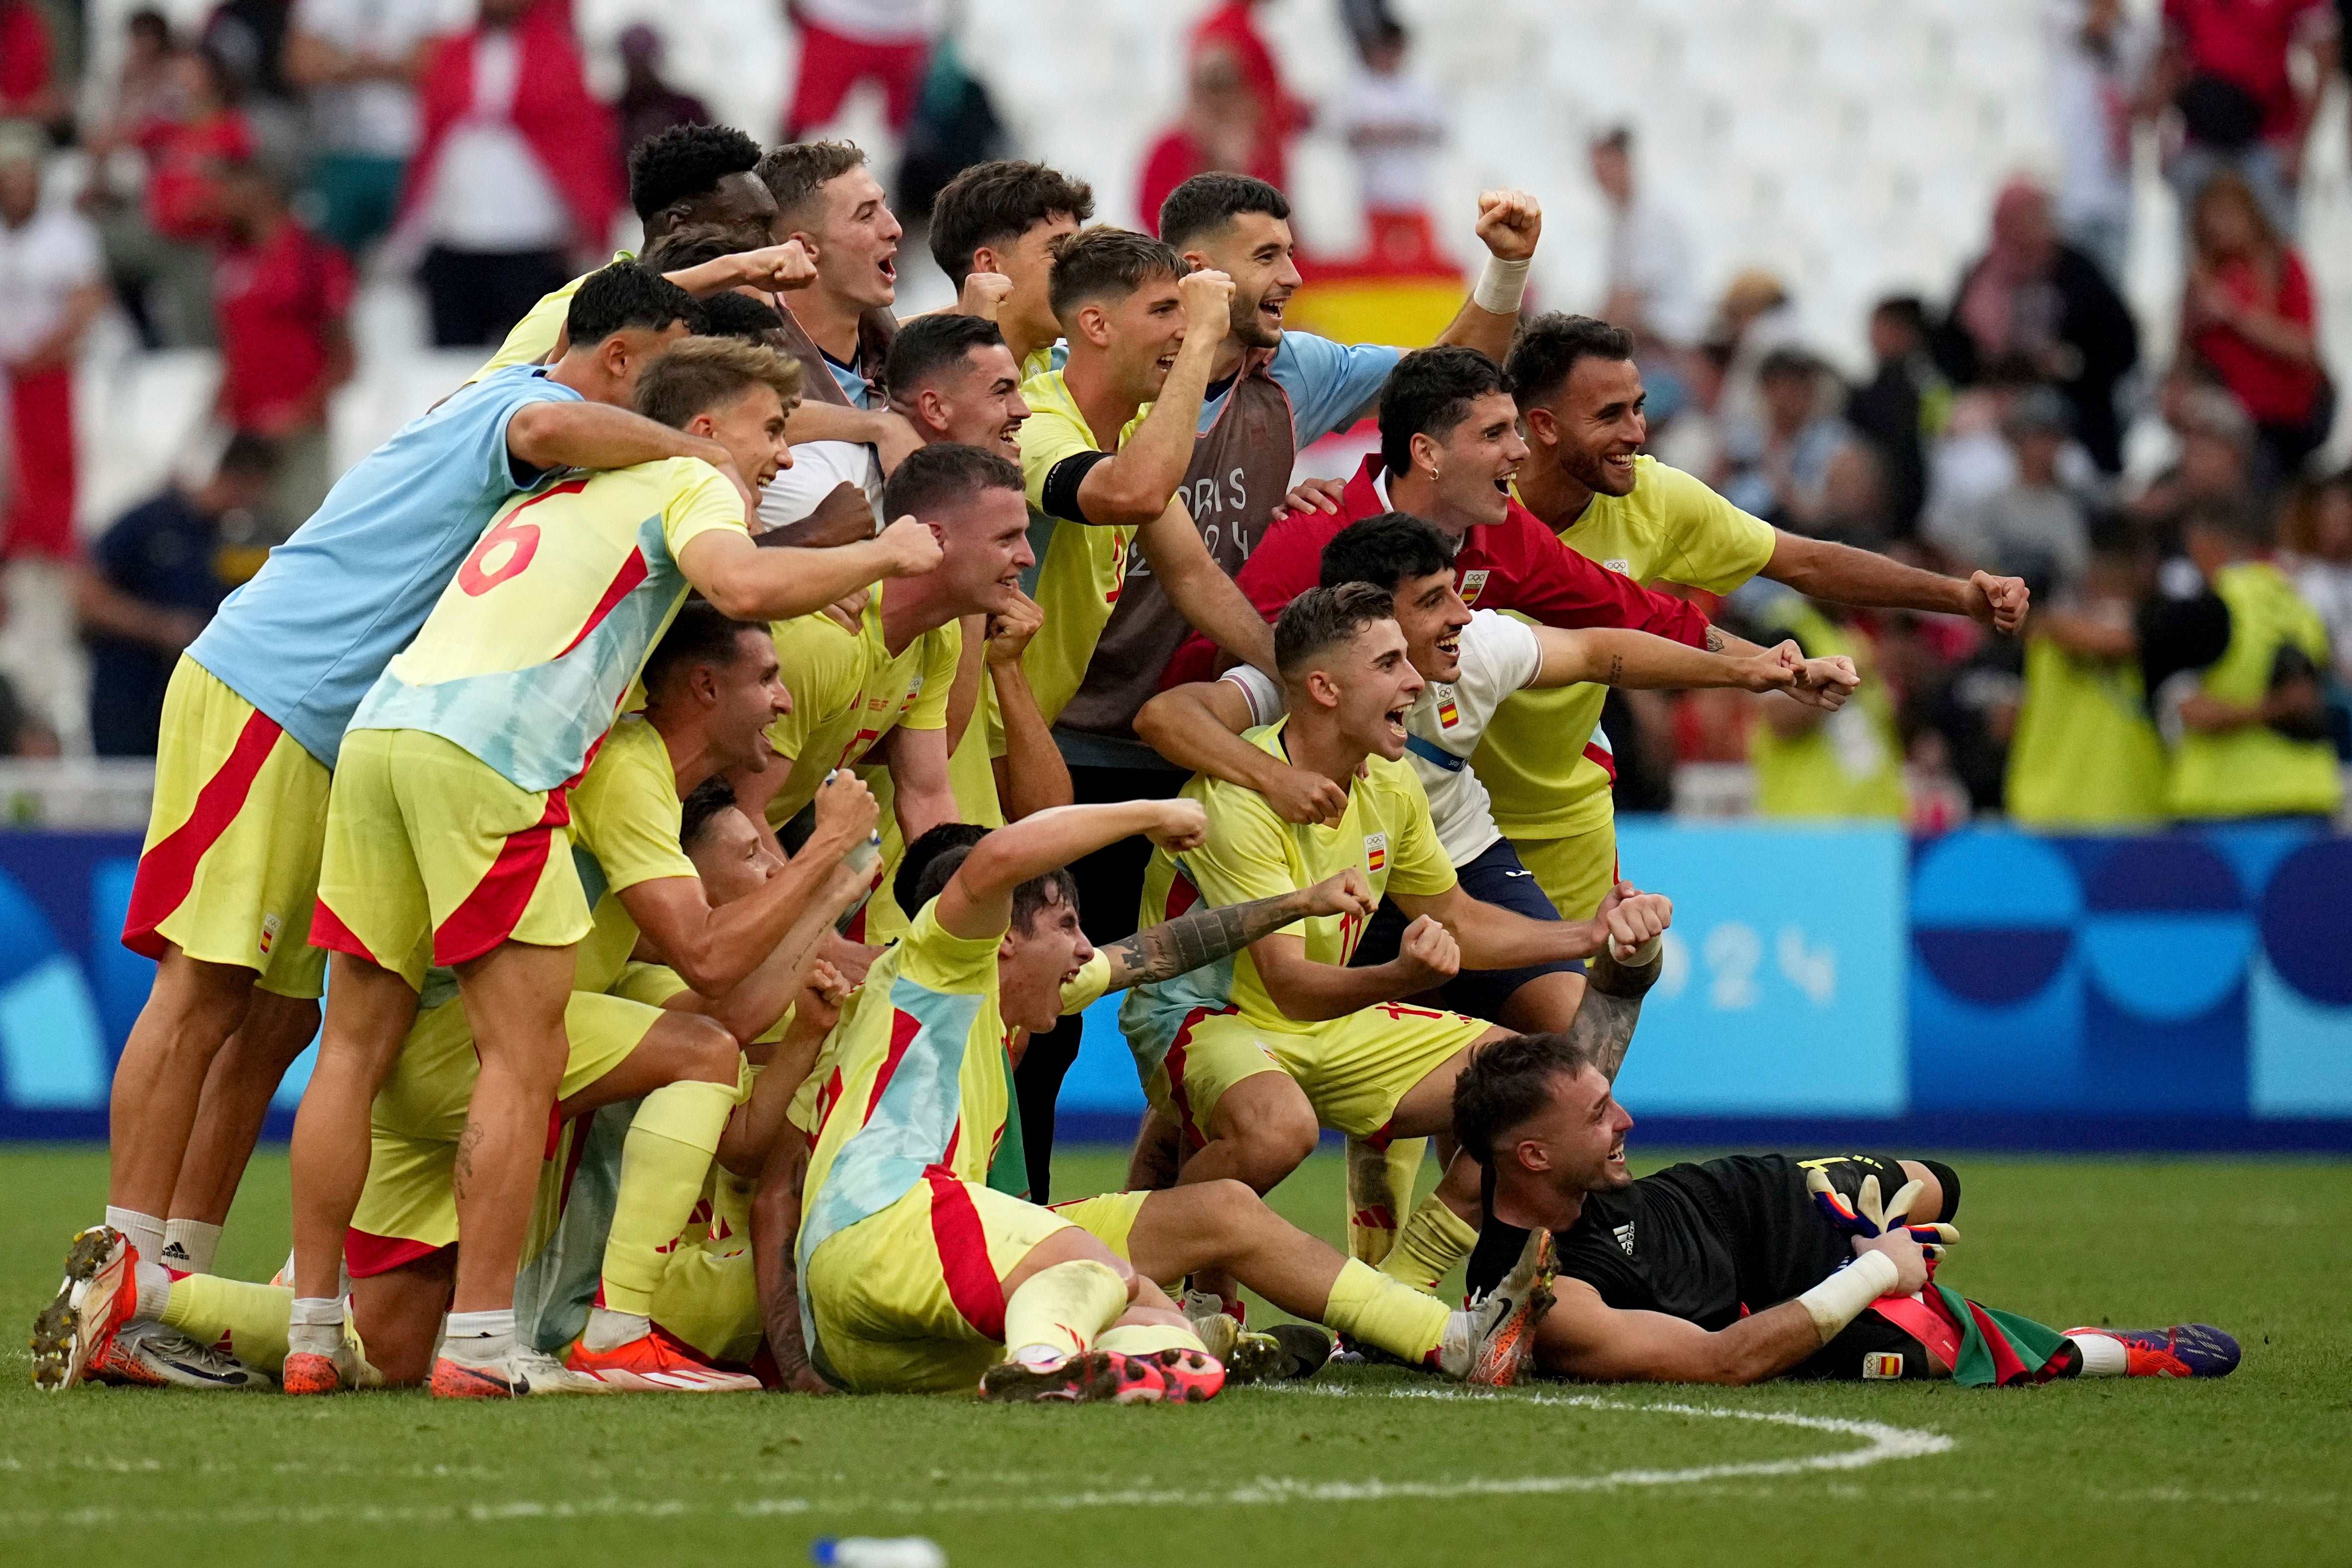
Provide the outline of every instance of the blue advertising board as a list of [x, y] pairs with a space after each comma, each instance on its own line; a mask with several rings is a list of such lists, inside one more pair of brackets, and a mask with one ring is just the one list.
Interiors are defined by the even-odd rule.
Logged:
[[[1619, 827], [1622, 873], [1676, 903], [1664, 973], [1649, 1000], [1619, 1088], [1646, 1142], [1807, 1142], [1900, 1137], [1909, 1146], [2352, 1150], [2352, 840], [2273, 825], [2137, 838], [2053, 839], [1980, 829], [1915, 842], [1888, 828], [1712, 826], [1633, 820]], [[112, 1065], [145, 998], [153, 967], [118, 942], [140, 841], [132, 835], [0, 831], [0, 1137], [102, 1137]], [[1143, 1102], [1110, 1000], [1089, 1012], [1082, 1051], [1063, 1087], [1065, 1137], [1129, 1137]], [[280, 1130], [308, 1073], [306, 1059], [280, 1088], [274, 1124]]]

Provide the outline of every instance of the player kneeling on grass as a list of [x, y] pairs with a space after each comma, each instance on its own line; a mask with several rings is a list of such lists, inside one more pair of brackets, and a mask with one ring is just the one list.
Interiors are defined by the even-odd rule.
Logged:
[[2237, 1366], [2240, 1348], [2230, 1335], [2202, 1323], [2144, 1331], [2077, 1328], [2064, 1333], [1983, 1306], [1933, 1281], [1937, 1253], [1955, 1239], [1959, 1178], [1947, 1165], [1872, 1156], [1736, 1155], [1632, 1178], [1624, 1164], [1624, 1139], [1634, 1122], [1612, 1097], [1612, 1082], [1656, 962], [1633, 969], [1599, 960], [1577, 1033], [1520, 1036], [1481, 1051], [1454, 1083], [1454, 1128], [1463, 1150], [1486, 1164], [1496, 1224], [1549, 1229], [1558, 1258], [1553, 1305], [1535, 1329], [1535, 1362], [1544, 1373], [1587, 1380], [1746, 1384], [1780, 1375], [1843, 1379], [1950, 1378], [1961, 1384], [2014, 1385], [2078, 1375], [2223, 1376]]

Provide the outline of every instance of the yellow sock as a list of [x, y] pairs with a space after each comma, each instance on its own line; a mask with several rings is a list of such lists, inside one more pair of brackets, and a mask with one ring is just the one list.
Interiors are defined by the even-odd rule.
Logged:
[[294, 1291], [288, 1288], [192, 1273], [173, 1282], [160, 1321], [210, 1346], [226, 1337], [229, 1350], [246, 1364], [274, 1373], [281, 1371], [289, 1345], [289, 1327]]
[[1122, 1324], [1106, 1330], [1095, 1338], [1092, 1349], [1141, 1356], [1171, 1347], [1206, 1352], [1205, 1343], [1188, 1326], [1151, 1323], [1148, 1324]]
[[1379, 1267], [1383, 1273], [1418, 1290], [1433, 1292], [1439, 1281], [1468, 1255], [1476, 1243], [1477, 1230], [1452, 1212], [1433, 1192], [1416, 1207], [1398, 1235], [1397, 1243]]
[[1127, 1311], [1129, 1301], [1125, 1281], [1106, 1263], [1080, 1259], [1044, 1269], [1022, 1284], [1005, 1302], [1004, 1344], [1016, 1358], [1039, 1348], [1060, 1356], [1086, 1350]]
[[1352, 1136], [1346, 1143], [1349, 1255], [1373, 1265], [1381, 1264], [1395, 1244], [1399, 1224], [1411, 1207], [1415, 1183], [1427, 1143], [1425, 1137], [1394, 1141], [1382, 1152]]
[[645, 1097], [625, 1139], [621, 1176], [603, 1262], [603, 1305], [613, 1311], [649, 1316], [654, 1294], [667, 1266], [667, 1249], [680, 1234], [699, 1195], [736, 1098], [736, 1084], [690, 1081], [668, 1084]]
[[1438, 1350], [1450, 1313], [1443, 1302], [1353, 1259], [1346, 1260], [1330, 1291], [1323, 1319], [1325, 1325], [1418, 1365], [1429, 1364]]

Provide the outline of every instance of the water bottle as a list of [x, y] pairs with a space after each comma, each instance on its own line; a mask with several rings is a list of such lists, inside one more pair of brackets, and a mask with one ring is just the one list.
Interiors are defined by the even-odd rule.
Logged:
[[817, 1568], [946, 1568], [948, 1559], [937, 1542], [923, 1537], [883, 1538], [854, 1536], [842, 1538], [822, 1537], [811, 1542], [811, 1559]]

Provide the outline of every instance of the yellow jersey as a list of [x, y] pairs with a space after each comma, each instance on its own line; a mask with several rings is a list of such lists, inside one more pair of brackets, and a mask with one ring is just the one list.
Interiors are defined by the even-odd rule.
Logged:
[[643, 716], [630, 715], [617, 721], [571, 797], [572, 852], [593, 914], [593, 928], [579, 947], [574, 989], [599, 992], [612, 988], [626, 968], [640, 933], [617, 894], [625, 888], [664, 877], [698, 877], [698, 871], [679, 842], [682, 811], [673, 764], [660, 734]]
[[[1097, 644], [1121, 593], [1136, 529], [1087, 524], [1083, 518], [1050, 517], [1044, 507], [1045, 481], [1056, 465], [1074, 455], [1100, 450], [1059, 369], [1030, 378], [1021, 389], [1032, 413], [1019, 432], [1022, 465], [1035, 539], [1041, 519], [1052, 528], [1031, 593], [1043, 611], [1045, 622], [1024, 652], [1023, 667], [1046, 722], [1051, 725], [1078, 690]], [[1140, 411], [1120, 434], [1122, 444], [1143, 416]]]
[[355, 712], [353, 729], [417, 729], [451, 740], [520, 788], [551, 790], [578, 774], [690, 591], [677, 557], [690, 541], [712, 532], [749, 538], [741, 498], [719, 471], [698, 458], [676, 457], [570, 479], [502, 506], [450, 580], [406, 649], [395, 655]]
[[[1175, 855], [1155, 848], [1147, 870], [1138, 926], [1146, 929], [1202, 904], [1222, 906], [1293, 894], [1353, 867], [1364, 874], [1376, 903], [1390, 889], [1414, 896], [1436, 896], [1456, 884], [1457, 875], [1435, 829], [1423, 789], [1409, 762], [1373, 756], [1349, 785], [1348, 807], [1336, 827], [1288, 823], [1255, 790], [1202, 774], [1195, 774], [1181, 792], [1206, 812], [1208, 837], [1203, 847]], [[1261, 1030], [1307, 1035], [1324, 1026], [1287, 1019], [1271, 998], [1246, 947], [1230, 957], [1171, 979], [1135, 988], [1121, 1009], [1121, 1024], [1147, 1081], [1188, 1016], [1196, 1009], [1235, 1010]], [[1361, 937], [1365, 923], [1351, 916], [1311, 916], [1286, 930], [1305, 939], [1307, 957], [1318, 964], [1346, 965]], [[1286, 719], [1247, 733], [1251, 745], [1284, 758]]]
[[[2192, 820], [2274, 815], [2331, 815], [2341, 806], [2345, 790], [2333, 747], [2325, 739], [2292, 739], [2266, 724], [2253, 724], [2221, 732], [2184, 728], [2175, 750], [2167, 793], [2173, 815]], [[2200, 678], [2200, 692], [2243, 706], [2258, 705], [2270, 691], [2278, 658], [2293, 648], [2323, 677], [2330, 664], [2326, 625], [2285, 575], [2268, 560], [2242, 560], [2216, 572], [2211, 588], [2230, 610], [2230, 637], [2222, 654]]]
[[[1556, 531], [1562, 543], [1588, 558], [1647, 587], [1661, 580], [1726, 594], [1757, 574], [1774, 553], [1775, 530], [1731, 504], [1698, 479], [1644, 455], [1635, 457], [1635, 485], [1625, 497], [1595, 496], [1579, 518]], [[1592, 831], [1612, 819], [1611, 777], [1581, 750], [1599, 723], [1607, 688], [1582, 685], [1515, 692], [1497, 710], [1472, 765], [1491, 796], [1497, 826], [1513, 840], [1561, 838]]]
[[884, 642], [879, 592], [869, 594], [855, 634], [823, 611], [772, 624], [775, 646], [793, 700], [793, 711], [776, 720], [768, 733], [780, 759], [790, 759], [791, 774], [768, 808], [769, 821], [779, 828], [812, 800], [824, 778], [835, 768], [855, 766], [893, 729], [941, 730], [961, 646], [961, 626], [953, 622], [919, 635], [894, 655]]
[[2025, 652], [2024, 687], [2006, 768], [2005, 808], [2013, 821], [2023, 826], [2049, 830], [2116, 830], [2154, 827], [2164, 816], [2165, 753], [2144, 704], [2140, 667], [2134, 658], [2109, 659], [2074, 653], [2047, 637], [2029, 637]]

